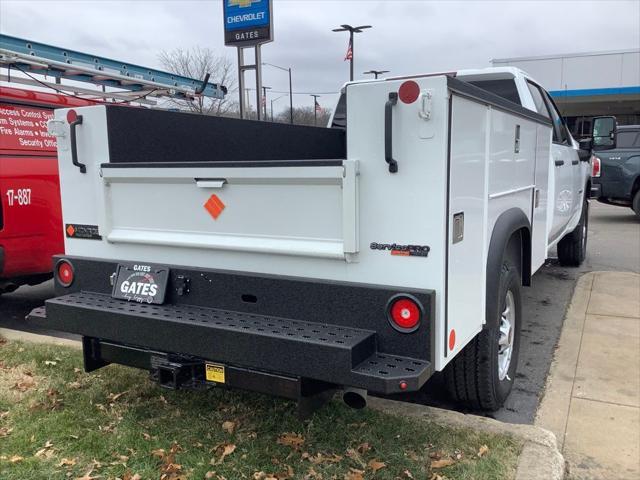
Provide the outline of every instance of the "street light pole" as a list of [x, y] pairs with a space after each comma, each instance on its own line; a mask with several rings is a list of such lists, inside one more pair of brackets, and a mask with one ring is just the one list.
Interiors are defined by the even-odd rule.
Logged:
[[291, 67], [287, 68], [283, 67], [270, 63], [266, 62], [262, 62], [262, 65], [268, 65], [281, 70], [288, 72], [289, 78], [289, 88], [290, 110], [290, 123], [293, 124], [293, 107], [292, 84], [292, 71]]
[[287, 95], [282, 95], [274, 99], [271, 99], [271, 120], [273, 123], [274, 119], [273, 112], [273, 108], [274, 102], [286, 96]]
[[263, 105], [261, 105], [261, 108], [263, 108], [265, 122], [267, 119], [267, 105], [266, 101], [267, 95], [267, 90], [272, 88], [271, 87], [263, 86], [262, 85], [263, 95], [262, 99]]
[[389, 71], [387, 70], [370, 70], [362, 73], [366, 75], [369, 74], [373, 74], [375, 77], [375, 79], [378, 79], [378, 76], [383, 74], [385, 73], [389, 73]]
[[322, 95], [313, 94], [309, 95], [312, 96], [314, 99], [313, 110], [314, 108], [314, 126], [317, 126], [317, 106], [318, 104], [316, 99]]
[[354, 44], [354, 33], [361, 33], [365, 29], [372, 28], [372, 25], [363, 25], [354, 27], [348, 24], [344, 24], [339, 28], [331, 30], [335, 32], [349, 31], [349, 44], [351, 49], [350, 68], [350, 81], [354, 81], [354, 59], [355, 55], [354, 53], [355, 49]]

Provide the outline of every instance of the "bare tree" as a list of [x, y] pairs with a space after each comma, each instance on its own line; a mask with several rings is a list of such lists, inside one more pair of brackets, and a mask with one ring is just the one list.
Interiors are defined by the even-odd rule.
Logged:
[[[294, 107], [293, 112], [293, 124], [314, 126], [314, 118], [317, 126], [322, 127], [326, 127], [331, 114], [331, 109], [323, 109], [314, 115], [314, 108], [309, 106], [310, 107]], [[289, 109], [286, 109], [277, 114], [274, 121], [285, 123], [289, 123], [290, 117]]]
[[208, 48], [196, 47], [188, 50], [177, 48], [170, 51], [162, 51], [159, 55], [159, 60], [166, 69], [175, 74], [197, 79], [203, 79], [208, 72], [211, 76], [209, 81], [227, 87], [227, 93], [223, 99], [213, 99], [199, 95], [193, 100], [185, 100], [173, 99], [169, 102], [181, 109], [186, 109], [195, 113], [220, 116], [237, 116], [238, 108], [235, 92], [237, 92], [237, 81], [233, 63], [226, 57], [217, 55], [214, 51]]

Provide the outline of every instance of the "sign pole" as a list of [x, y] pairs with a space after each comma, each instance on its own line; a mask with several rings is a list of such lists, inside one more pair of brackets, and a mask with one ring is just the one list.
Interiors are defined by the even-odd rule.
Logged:
[[256, 89], [256, 104], [257, 120], [262, 120], [262, 73], [261, 50], [261, 44], [257, 44], [255, 47], [255, 67]]
[[245, 101], [244, 97], [245, 93], [244, 76], [244, 55], [242, 47], [237, 47], [238, 63], [238, 83], [240, 119], [245, 119]]

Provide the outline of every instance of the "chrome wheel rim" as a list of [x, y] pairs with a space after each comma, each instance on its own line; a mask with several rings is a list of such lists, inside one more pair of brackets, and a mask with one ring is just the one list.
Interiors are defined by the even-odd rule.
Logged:
[[514, 342], [515, 320], [515, 303], [514, 296], [511, 290], [507, 290], [505, 301], [505, 308], [501, 314], [499, 330], [498, 347], [498, 374], [501, 381], [508, 377], [509, 368], [513, 351]]

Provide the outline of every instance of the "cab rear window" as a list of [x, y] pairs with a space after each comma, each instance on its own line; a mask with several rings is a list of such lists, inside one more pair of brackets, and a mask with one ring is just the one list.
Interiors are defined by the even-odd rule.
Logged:
[[483, 89], [521, 106], [521, 101], [514, 79], [499, 79], [497, 80], [485, 80], [469, 81], [470, 84]]
[[618, 131], [617, 138], [617, 148], [627, 148], [640, 147], [640, 130], [633, 130], [631, 131]]

